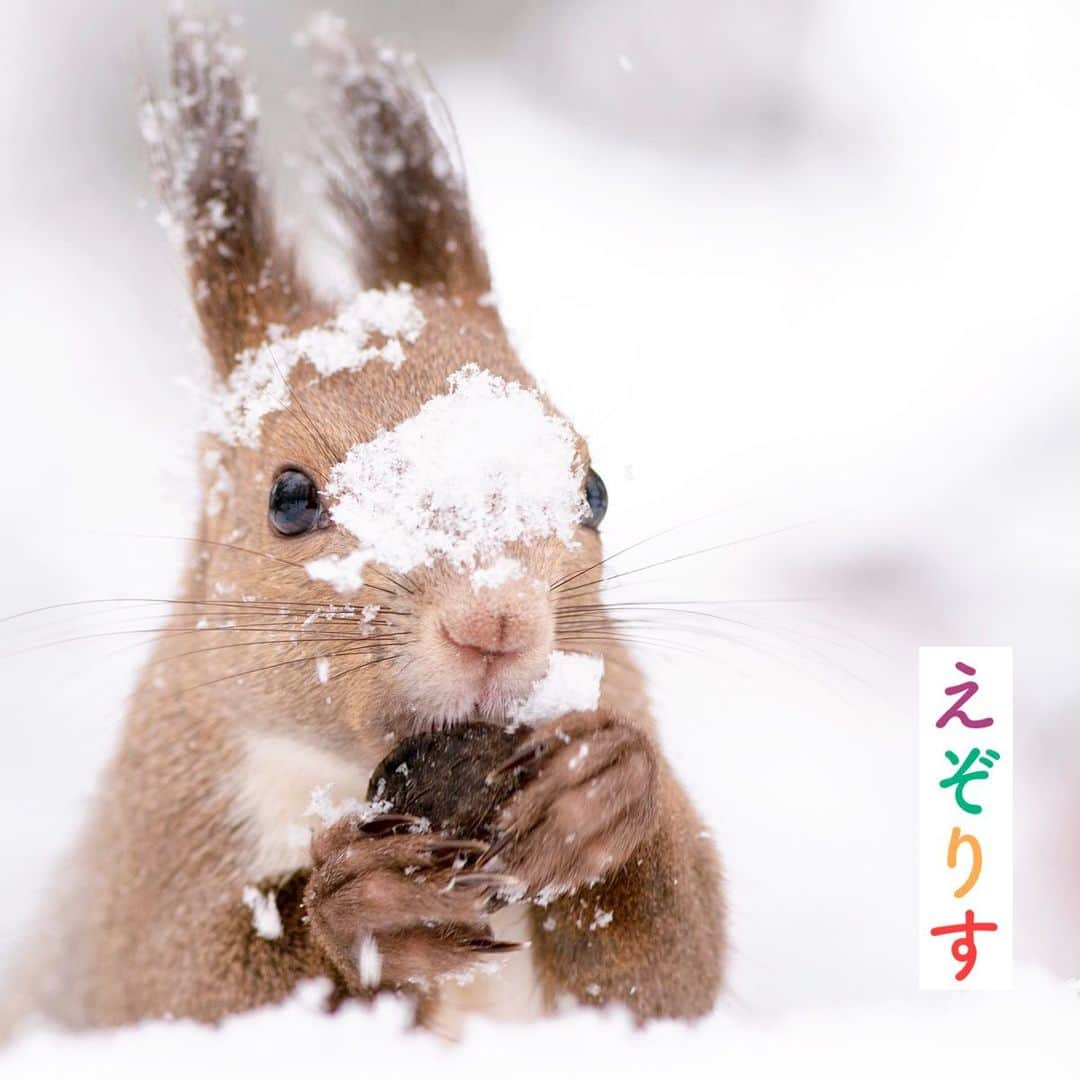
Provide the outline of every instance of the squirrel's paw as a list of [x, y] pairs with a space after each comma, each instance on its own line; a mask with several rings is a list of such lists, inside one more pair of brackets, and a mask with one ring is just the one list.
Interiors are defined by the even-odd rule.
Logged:
[[537, 730], [496, 772], [522, 768], [528, 777], [520, 791], [504, 807], [499, 822], [499, 835], [488, 853], [479, 858], [482, 865], [504, 867], [534, 890], [548, 887], [571, 888], [599, 879], [622, 865], [657, 825], [658, 754], [648, 736], [632, 726], [602, 714], [572, 714]]
[[473, 864], [487, 849], [486, 844], [429, 833], [399, 832], [415, 821], [402, 815], [382, 815], [365, 823], [345, 819], [315, 838], [312, 845], [314, 867], [304, 897], [312, 936], [327, 954], [354, 993], [370, 993], [380, 988], [427, 987], [447, 976], [463, 974], [495, 954], [513, 950], [516, 944], [493, 940], [485, 917], [498, 891], [517, 884], [507, 875], [476, 870]]

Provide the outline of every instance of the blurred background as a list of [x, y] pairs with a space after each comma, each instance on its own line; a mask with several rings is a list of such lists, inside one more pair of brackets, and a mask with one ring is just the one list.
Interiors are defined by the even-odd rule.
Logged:
[[[455, 119], [505, 318], [528, 366], [586, 436], [612, 498], [605, 529], [609, 552], [669, 529], [611, 564], [619, 598], [678, 608], [635, 628], [669, 752], [705, 812], [728, 867], [733, 948], [731, 1007], [769, 1017], [808, 1002], [843, 1005], [915, 993], [915, 647], [934, 643], [1010, 644], [1016, 648], [1016, 948], [1019, 967], [1080, 976], [1080, 743], [1075, 649], [1080, 639], [1080, 309], [1078, 305], [1080, 74], [1074, 59], [1080, 12], [1070, 2], [766, 0], [398, 0], [338, 1], [356, 31], [385, 35], [420, 52]], [[133, 116], [141, 78], [161, 72], [165, 5], [25, 0], [7, 3], [0, 47], [0, 218], [4, 361], [0, 364], [3, 614], [91, 599], [171, 597], [198, 500], [193, 467], [202, 368], [180, 268], [158, 224]], [[44, 611], [0, 623], [2, 698], [0, 964], [17, 941], [85, 811], [145, 648], [143, 613], [109, 604]], [[328, 267], [303, 156], [305, 59], [290, 41], [319, 4], [234, 2], [262, 101], [265, 158], [284, 212], [319, 267]]]

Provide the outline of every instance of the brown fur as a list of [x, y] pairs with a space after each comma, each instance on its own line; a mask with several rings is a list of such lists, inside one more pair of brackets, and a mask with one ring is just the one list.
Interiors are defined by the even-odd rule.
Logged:
[[148, 137], [150, 159], [165, 210], [184, 248], [195, 306], [208, 349], [221, 370], [226, 370], [238, 352], [262, 342], [267, 324], [293, 325], [314, 313], [311, 292], [297, 275], [294, 252], [277, 236], [267, 193], [255, 159], [256, 121], [251, 108], [252, 91], [237, 64], [221, 20], [205, 24], [176, 13], [171, 19], [170, 81], [167, 93], [160, 97], [148, 89], [143, 109], [143, 128]]
[[[316, 34], [312, 43], [319, 73], [325, 80], [336, 119], [324, 136], [326, 184], [331, 201], [337, 207], [353, 239], [352, 253], [362, 279], [377, 284], [404, 282], [483, 292], [490, 287], [487, 262], [473, 223], [456, 145], [449, 137], [451, 123], [424, 72], [411, 56], [383, 46], [360, 45], [341, 35], [326, 40]], [[441, 136], [432, 123], [432, 111], [446, 130]]]
[[[379, 280], [410, 281], [428, 323], [398, 370], [379, 362], [316, 381], [304, 363], [292, 375], [294, 406], [265, 418], [259, 448], [218, 446], [234, 487], [221, 513], [204, 513], [175, 608], [131, 701], [123, 736], [77, 851], [61, 866], [57, 891], [15, 981], [23, 1006], [75, 1026], [115, 1025], [166, 1014], [210, 1021], [285, 997], [302, 977], [324, 975], [344, 994], [369, 995], [357, 971], [355, 944], [364, 932], [378, 940], [383, 960], [382, 988], [422, 993], [421, 1019], [433, 1016], [438, 974], [464, 967], [494, 948], [487, 921], [491, 880], [453, 888], [455, 850], [440, 836], [358, 831], [349, 820], [315, 837], [310, 858], [262, 881], [277, 888], [285, 936], [268, 942], [256, 936], [240, 894], [277, 855], [266, 848], [258, 808], [278, 794], [258, 782], [260, 755], [282, 738], [285, 760], [311, 753], [366, 775], [395, 739], [418, 729], [402, 680], [427, 687], [446, 682], [450, 659], [429, 629], [448, 605], [464, 603], [459, 575], [439, 565], [401, 580], [373, 575], [354, 601], [386, 606], [369, 652], [348, 655], [348, 638], [320, 637], [280, 605], [339, 603], [330, 587], [307, 579], [303, 561], [351, 546], [334, 528], [281, 538], [266, 523], [266, 492], [280, 467], [300, 464], [320, 480], [348, 448], [413, 415], [467, 361], [530, 387], [494, 311], [475, 300], [487, 287], [487, 272], [457, 173], [431, 167], [433, 150], [445, 151], [398, 70], [384, 57], [370, 80], [350, 86], [348, 139], [356, 151], [400, 149], [406, 167], [387, 171], [369, 161], [361, 188], [344, 195], [337, 162], [330, 180], [366, 264]], [[565, 717], [557, 744], [542, 729], [534, 738], [544, 761], [499, 821], [510, 841], [498, 851], [469, 850], [481, 875], [512, 874], [535, 892], [556, 881], [578, 890], [532, 911], [533, 964], [549, 1006], [565, 994], [588, 1005], [622, 1002], [640, 1018], [701, 1015], [711, 1007], [720, 984], [725, 950], [716, 855], [687, 799], [660, 755], [641, 674], [613, 633], [600, 639], [559, 621], [559, 607], [596, 603], [594, 589], [516, 615], [536, 622], [560, 649], [602, 652], [606, 667], [599, 712]], [[254, 122], [244, 118], [236, 61], [212, 28], [186, 22], [173, 30], [173, 97], [205, 77], [190, 62], [201, 41], [215, 55], [211, 113], [182, 110], [166, 145], [195, 146], [197, 166], [178, 177], [160, 152], [156, 161], [167, 202], [185, 223], [185, 248], [207, 344], [222, 372], [239, 349], [260, 341], [269, 321], [301, 326], [323, 318], [274, 232], [252, 157]], [[532, 575], [551, 584], [600, 560], [598, 534], [582, 527], [575, 550], [552, 541], [510, 549]], [[229, 224], [220, 244], [206, 239], [209, 199], [222, 200]], [[336, 654], [335, 679], [326, 689], [313, 684], [313, 657]], [[584, 742], [594, 751], [585, 778], [569, 762]], [[588, 783], [601, 783], [606, 798], [589, 802]], [[609, 925], [589, 929], [598, 910], [612, 913]]]
[[[665, 769], [660, 785], [659, 823], [655, 832], [636, 849], [628, 860], [604, 881], [555, 900], [548, 908], [534, 907], [530, 910], [534, 961], [546, 999], [552, 1005], [567, 991], [580, 1001], [600, 1006], [614, 1002], [626, 1004], [639, 1019], [700, 1016], [710, 1011], [721, 988], [725, 949], [720, 927], [720, 875], [713, 845], [677, 782]], [[610, 924], [601, 928], [596, 923], [598, 912], [611, 914]]]

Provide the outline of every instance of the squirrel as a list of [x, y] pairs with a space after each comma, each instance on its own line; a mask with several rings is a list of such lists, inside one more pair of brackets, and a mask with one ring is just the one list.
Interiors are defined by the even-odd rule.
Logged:
[[[721, 878], [715, 846], [659, 748], [643, 676], [603, 610], [599, 522], [607, 497], [583, 441], [542, 394], [511, 348], [493, 301], [488, 265], [471, 213], [452, 130], [413, 56], [353, 39], [340, 21], [324, 15], [306, 35], [327, 98], [316, 118], [329, 138], [319, 164], [362, 283], [360, 301], [335, 309], [304, 280], [294, 248], [281, 236], [256, 158], [257, 105], [227, 22], [177, 15], [170, 20], [170, 72], [166, 90], [148, 93], [140, 119], [169, 228], [182, 251], [204, 343], [226, 399], [218, 425], [202, 436], [203, 506], [176, 600], [131, 697], [119, 745], [106, 768], [87, 824], [11, 984], [17, 1015], [39, 1014], [73, 1028], [116, 1026], [167, 1015], [209, 1022], [285, 999], [306, 978], [328, 979], [330, 1005], [392, 992], [415, 1002], [417, 1023], [438, 1029], [455, 999], [511, 1000], [513, 979], [523, 979], [528, 1007], [550, 1012], [564, 1002], [625, 1006], [637, 1020], [698, 1017], [712, 1009], [722, 984], [726, 948]], [[342, 469], [465, 383], [463, 372], [543, 415], [528, 420], [570, 433], [576, 519], [569, 530], [495, 530], [499, 558], [478, 587], [473, 532], [517, 504], [518, 492], [496, 492], [478, 516], [461, 518], [453, 543], [406, 563], [392, 560], [394, 538], [422, 536], [409, 518], [371, 538], [372, 513], [338, 514], [335, 500], [358, 502]], [[545, 677], [557, 649], [604, 663], [596, 700], [535, 724], [505, 767], [529, 763], [525, 779], [484, 841], [417, 828], [408, 814], [349, 812], [312, 819], [312, 789], [361, 804], [373, 769], [399, 739], [479, 719], [499, 721]], [[465, 469], [487, 453], [483, 425], [424, 449]]]

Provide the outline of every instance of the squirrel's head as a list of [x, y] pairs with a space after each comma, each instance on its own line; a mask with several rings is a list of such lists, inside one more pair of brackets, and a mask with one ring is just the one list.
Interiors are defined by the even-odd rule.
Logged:
[[322, 18], [307, 36], [328, 93], [318, 120], [328, 131], [319, 160], [331, 204], [348, 234], [362, 287], [336, 307], [319, 300], [302, 279], [290, 246], [279, 236], [254, 155], [257, 110], [234, 49], [217, 26], [179, 17], [172, 25], [171, 88], [144, 105], [143, 124], [168, 221], [186, 257], [193, 300], [219, 383], [202, 454], [203, 508], [187, 614], [178, 615], [178, 628], [208, 632], [185, 649], [187, 678], [221, 696], [255, 699], [251, 713], [274, 725], [303, 725], [328, 734], [397, 734], [480, 715], [505, 716], [547, 672], [554, 651], [604, 653], [603, 617], [596, 600], [600, 543], [597, 530], [607, 497], [582, 440], [537, 391], [511, 349], [491, 298], [490, 280], [445, 119], [414, 60], [390, 49], [357, 47], [336, 20]]

